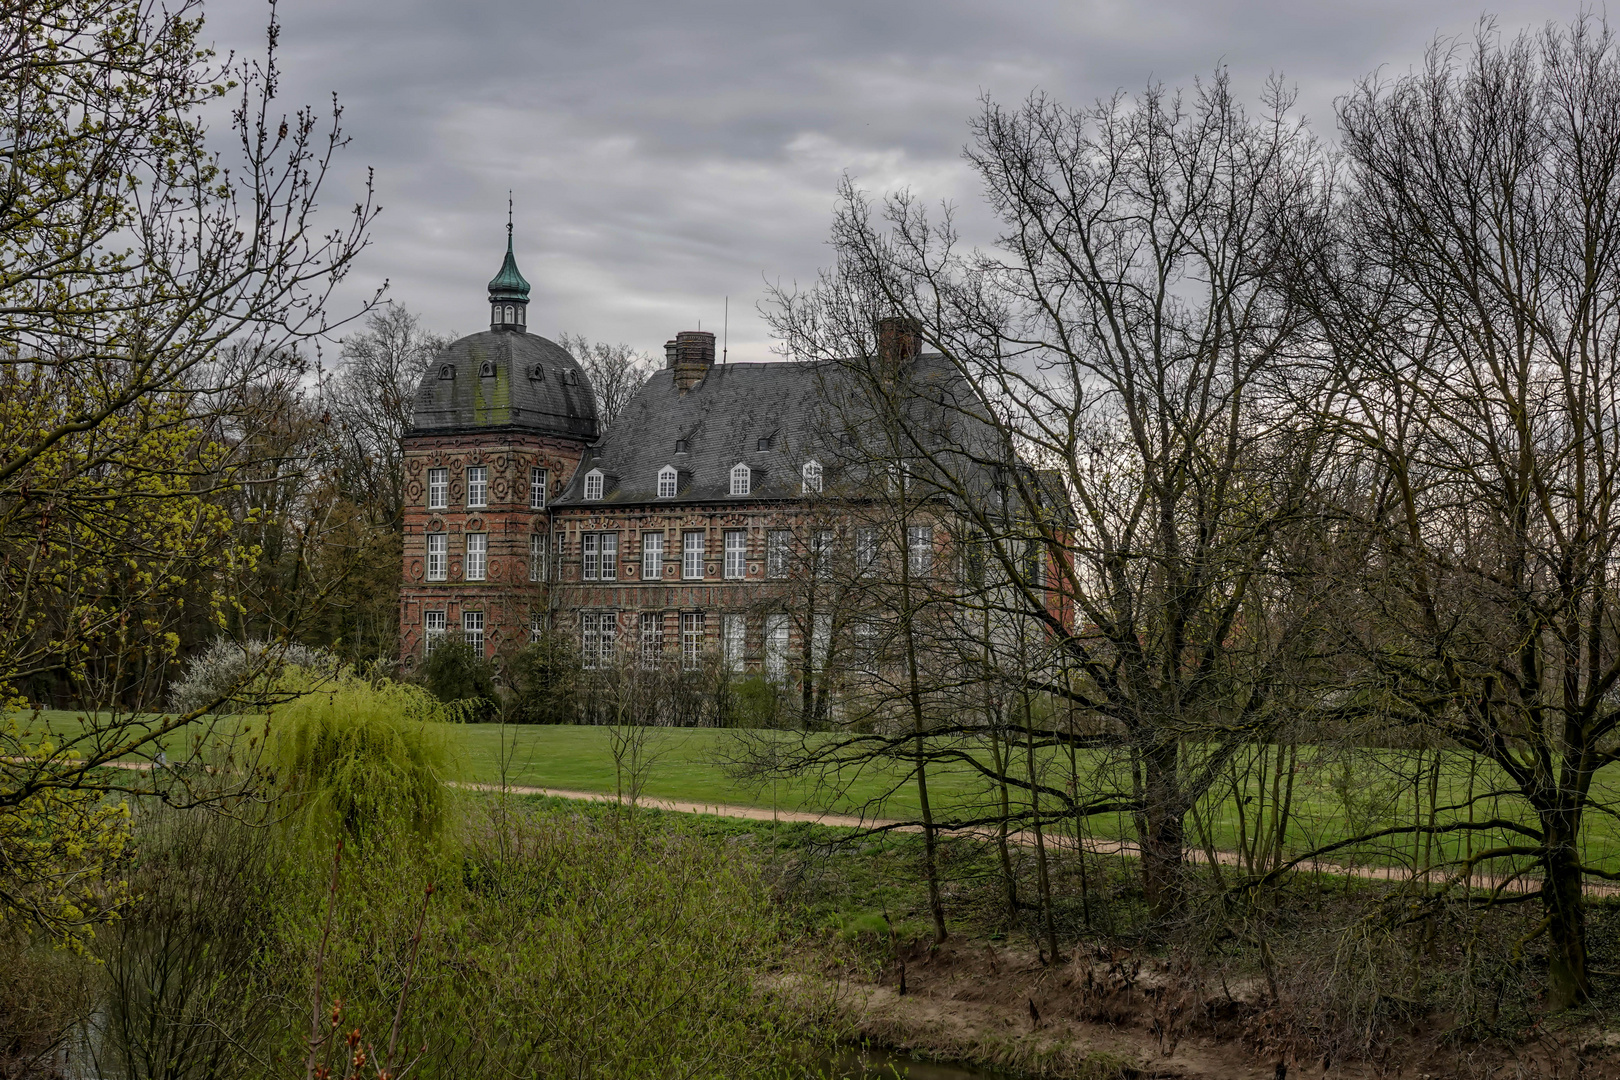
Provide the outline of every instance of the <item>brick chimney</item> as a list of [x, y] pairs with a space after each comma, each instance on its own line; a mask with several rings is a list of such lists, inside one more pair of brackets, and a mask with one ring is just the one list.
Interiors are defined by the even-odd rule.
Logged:
[[673, 370], [675, 383], [683, 393], [693, 388], [702, 382], [715, 361], [715, 336], [712, 332], [698, 331], [683, 331], [678, 333], [673, 341], [666, 343], [666, 357], [669, 367]]
[[886, 364], [906, 363], [915, 359], [920, 354], [922, 342], [921, 324], [917, 320], [906, 317], [887, 317], [878, 320], [877, 329], [879, 360]]

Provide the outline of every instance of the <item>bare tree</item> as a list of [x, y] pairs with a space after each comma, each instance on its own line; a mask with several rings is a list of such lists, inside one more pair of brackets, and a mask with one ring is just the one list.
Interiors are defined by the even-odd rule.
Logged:
[[[832, 231], [839, 264], [807, 292], [780, 294], [772, 320], [793, 355], [818, 359], [865, 352], [878, 314], [910, 317], [969, 393], [919, 388], [959, 421], [955, 435], [909, 419], [903, 426], [907, 455], [929, 469], [999, 565], [1001, 611], [1036, 621], [1061, 649], [1061, 662], [1037, 668], [1033, 689], [1072, 699], [1093, 729], [1112, 732], [1129, 751], [1145, 889], [1157, 915], [1170, 915], [1180, 897], [1185, 815], [1232, 751], [1271, 724], [1322, 605], [1282, 573], [1280, 536], [1307, 511], [1325, 444], [1313, 419], [1328, 410], [1329, 383], [1296, 364], [1309, 314], [1272, 281], [1281, 256], [1274, 237], [1323, 199], [1317, 148], [1274, 86], [1261, 116], [1251, 117], [1235, 102], [1224, 72], [1185, 98], [1158, 87], [1074, 111], [1037, 96], [1011, 111], [986, 100], [968, 153], [1005, 228], [994, 251], [960, 251], [948, 214], [935, 220], [903, 192], [874, 208], [848, 183]], [[959, 433], [978, 427], [995, 436], [967, 441]]]
[[[1392, 81], [1369, 77], [1340, 106], [1347, 160], [1345, 197], [1313, 246], [1303, 248], [1298, 285], [1319, 316], [1354, 402], [1343, 418], [1359, 447], [1365, 482], [1343, 511], [1365, 539], [1364, 559], [1353, 569], [1362, 603], [1341, 623], [1350, 655], [1359, 658], [1360, 695], [1393, 723], [1425, 730], [1490, 761], [1488, 788], [1445, 812], [1384, 833], [1477, 834], [1488, 843], [1455, 869], [1491, 866], [1505, 880], [1539, 867], [1549, 953], [1554, 1008], [1589, 996], [1582, 877], [1620, 878], [1582, 858], [1582, 823], [1590, 812], [1615, 813], [1597, 798], [1599, 775], [1620, 760], [1620, 643], [1615, 622], [1620, 512], [1620, 308], [1620, 51], [1607, 24], [1587, 19], [1504, 41], [1487, 22], [1471, 46], [1433, 45], [1421, 70]], [[1506, 797], [1520, 800], [1530, 815], [1476, 815], [1474, 807]]]
[[653, 358], [626, 345], [592, 341], [583, 335], [563, 333], [558, 342], [581, 364], [595, 395], [599, 423], [604, 430], [647, 380], [656, 368]]
[[383, 525], [398, 531], [403, 519], [403, 468], [399, 441], [410, 425], [417, 387], [432, 358], [449, 343], [449, 338], [423, 329], [419, 317], [395, 302], [369, 313], [362, 328], [342, 338], [341, 365], [323, 387], [323, 399], [338, 427], [340, 479], [346, 493]]

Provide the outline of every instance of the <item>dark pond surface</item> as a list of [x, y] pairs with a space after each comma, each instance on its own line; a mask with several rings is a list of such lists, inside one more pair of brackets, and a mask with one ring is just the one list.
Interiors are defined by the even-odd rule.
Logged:
[[964, 1064], [942, 1063], [915, 1058], [899, 1053], [873, 1048], [853, 1048], [838, 1057], [827, 1075], [842, 1080], [1021, 1080], [1013, 1074]]

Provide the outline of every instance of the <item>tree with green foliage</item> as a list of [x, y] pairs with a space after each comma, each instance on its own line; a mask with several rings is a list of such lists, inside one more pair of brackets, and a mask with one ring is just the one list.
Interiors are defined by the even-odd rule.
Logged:
[[448, 720], [457, 715], [416, 686], [384, 679], [372, 681], [346, 671], [332, 678], [316, 677], [299, 684], [297, 674], [283, 678], [283, 686], [295, 697], [271, 711], [271, 754], [280, 787], [289, 794], [299, 819], [321, 840], [335, 836], [370, 841], [407, 831], [427, 841], [439, 837], [451, 820], [451, 795], [445, 785], [456, 776], [457, 762]]
[[[98, 769], [193, 723], [212, 706], [158, 719], [138, 711], [158, 704], [166, 671], [189, 627], [219, 625], [232, 606], [218, 582], [256, 558], [215, 496], [231, 487], [239, 457], [227, 411], [237, 389], [278, 375], [301, 338], [330, 329], [324, 301], [363, 247], [375, 211], [366, 196], [343, 223], [322, 230], [314, 217], [323, 182], [345, 140], [335, 106], [325, 125], [318, 110], [278, 111], [273, 7], [268, 54], [262, 60], [220, 64], [202, 44], [197, 0], [162, 7], [144, 0], [20, 0], [0, 24], [0, 273], [0, 683], [0, 922], [20, 921], [62, 941], [78, 941], [116, 906], [117, 890], [94, 885], [124, 841], [113, 817], [121, 794], [144, 786], [139, 774]], [[84, 730], [49, 738], [17, 710], [28, 699], [67, 699], [87, 710]], [[211, 150], [201, 114], [234, 98], [232, 124], [241, 160], [228, 163]]]

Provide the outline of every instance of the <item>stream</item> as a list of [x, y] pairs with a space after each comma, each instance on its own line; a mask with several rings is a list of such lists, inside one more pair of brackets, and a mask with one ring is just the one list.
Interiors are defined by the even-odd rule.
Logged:
[[875, 1048], [851, 1048], [834, 1061], [830, 1073], [823, 1074], [845, 1080], [1019, 1080], [1014, 1074], [961, 1063], [944, 1063], [911, 1057], [903, 1053]]

